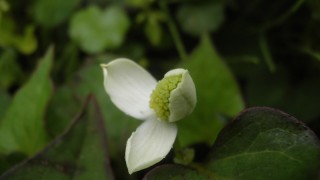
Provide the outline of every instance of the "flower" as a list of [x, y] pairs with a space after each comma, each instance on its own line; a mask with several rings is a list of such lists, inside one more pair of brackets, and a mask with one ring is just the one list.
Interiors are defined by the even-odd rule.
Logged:
[[132, 173], [149, 167], [162, 160], [169, 152], [175, 140], [177, 133], [177, 128], [174, 122], [183, 118], [192, 112], [196, 103], [196, 93], [195, 86], [192, 79], [187, 70], [183, 69], [175, 69], [167, 72], [162, 80], [158, 82], [144, 69], [133, 61], [125, 58], [120, 58], [114, 60], [107, 64], [102, 64], [104, 79], [104, 86], [107, 93], [110, 97], [112, 102], [122, 111], [128, 115], [141, 120], [145, 120], [130, 137], [127, 142], [125, 154], [125, 158], [129, 173]]

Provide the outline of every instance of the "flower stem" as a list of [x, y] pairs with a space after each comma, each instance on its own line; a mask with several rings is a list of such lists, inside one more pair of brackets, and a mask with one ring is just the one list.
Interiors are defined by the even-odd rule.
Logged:
[[269, 46], [266, 39], [265, 34], [266, 33], [261, 33], [259, 39], [259, 43], [262, 54], [269, 69], [272, 73], [274, 73], [276, 69], [276, 67], [271, 54], [270, 51]]
[[181, 38], [177, 28], [173, 20], [170, 15], [170, 13], [167, 6], [166, 2], [162, 1], [159, 2], [159, 3], [162, 10], [166, 13], [167, 19], [167, 21], [166, 21], [170, 32], [172, 36], [174, 42], [179, 55], [181, 60], [185, 61], [187, 58], [187, 54]]

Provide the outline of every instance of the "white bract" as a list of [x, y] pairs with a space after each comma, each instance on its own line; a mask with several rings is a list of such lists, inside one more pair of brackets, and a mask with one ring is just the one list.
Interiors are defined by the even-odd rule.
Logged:
[[183, 69], [175, 69], [167, 72], [162, 80], [158, 82], [148, 72], [133, 61], [123, 58], [119, 58], [107, 64], [102, 64], [104, 79], [104, 86], [107, 93], [110, 97], [112, 102], [121, 110], [128, 115], [141, 120], [145, 120], [130, 137], [127, 142], [125, 157], [126, 163], [130, 174], [137, 171], [147, 168], [162, 160], [169, 152], [175, 140], [177, 133], [177, 127], [173, 122], [180, 120], [192, 112], [196, 103], [196, 93], [195, 86], [192, 79], [187, 70]]

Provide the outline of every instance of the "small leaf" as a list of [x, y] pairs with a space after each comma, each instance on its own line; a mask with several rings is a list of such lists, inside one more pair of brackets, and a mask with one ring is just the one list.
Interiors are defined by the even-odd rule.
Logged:
[[104, 125], [100, 110], [94, 97], [89, 96], [86, 100], [78, 115], [74, 119], [69, 127], [40, 153], [29, 159], [19, 164], [0, 176], [0, 179], [6, 178], [7, 179], [25, 179], [27, 180], [38, 179], [113, 179], [113, 175], [109, 165], [108, 152], [106, 144]]
[[14, 41], [13, 41], [18, 50], [24, 54], [30, 54], [34, 52], [37, 48], [38, 46], [38, 42], [35, 33], [35, 26], [31, 25], [28, 25], [24, 30], [24, 34], [20, 37], [15, 37]]
[[220, 179], [257, 179], [258, 176], [264, 179], [315, 179], [320, 163], [320, 145], [319, 140], [316, 136], [310, 129], [293, 117], [278, 110], [263, 107], [261, 108], [251, 108], [244, 111], [232, 122], [222, 130], [212, 150], [208, 159], [207, 168]]
[[224, 20], [224, 8], [223, 4], [215, 2], [208, 2], [210, 3], [185, 4], [183, 5], [179, 8], [177, 17], [181, 26], [184, 31], [192, 35], [198, 36], [204, 34], [202, 33], [207, 33], [212, 32], [218, 29]]
[[101, 52], [106, 49], [112, 49], [117, 48], [121, 45], [125, 38], [125, 35], [129, 27], [129, 20], [125, 12], [121, 8], [114, 6], [109, 7], [103, 11], [95, 6], [91, 6], [83, 10], [77, 12], [72, 18], [70, 26], [69, 33], [71, 37], [82, 49], [88, 53], [97, 53]]
[[185, 68], [188, 69], [196, 85], [198, 102], [194, 111], [189, 117], [180, 122], [180, 127], [178, 135], [181, 146], [186, 146], [194, 143], [205, 142], [211, 144], [224, 124], [221, 118], [220, 114], [230, 117], [234, 116], [244, 108], [244, 105], [239, 88], [235, 80], [227, 66], [224, 63], [212, 45], [208, 37], [204, 36], [201, 42], [191, 55], [189, 60], [185, 64]]
[[7, 154], [16, 151], [22, 152], [28, 155], [32, 155], [45, 145], [46, 141], [46, 134], [44, 130], [44, 126], [43, 119], [45, 110], [52, 91], [52, 87], [49, 75], [52, 63], [53, 54], [53, 50], [51, 47], [39, 63], [38, 67], [32, 75], [28, 82], [17, 92], [12, 100], [12, 102], [0, 124], [0, 137], [5, 137], [0, 139], [0, 154]]
[[6, 17], [2, 19], [1, 23], [0, 34], [0, 46], [5, 48], [9, 47], [13, 47], [19, 50], [21, 53], [26, 54], [30, 54], [34, 52], [37, 48], [38, 44], [38, 42], [35, 35], [35, 29], [34, 25], [30, 24], [29, 24], [24, 27], [20, 27], [16, 24], [14, 20]]

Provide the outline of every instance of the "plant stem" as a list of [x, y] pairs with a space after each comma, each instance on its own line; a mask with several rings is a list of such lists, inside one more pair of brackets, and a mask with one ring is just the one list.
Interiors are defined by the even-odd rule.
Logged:
[[269, 68], [269, 69], [272, 73], [275, 72], [275, 65], [272, 58], [269, 47], [267, 41], [265, 37], [265, 33], [262, 33], [260, 34], [259, 43], [261, 51], [266, 63]]
[[158, 3], [160, 4], [160, 6], [165, 13], [167, 17], [167, 21], [166, 21], [170, 32], [172, 36], [174, 42], [179, 55], [181, 60], [185, 61], [187, 58], [187, 54], [181, 38], [177, 28], [173, 20], [170, 15], [170, 13], [167, 6], [166, 2], [162, 1]]
[[264, 27], [266, 29], [276, 26], [282, 23], [287, 19], [294, 13], [299, 9], [304, 2], [306, 0], [297, 0], [290, 8], [290, 9], [283, 14], [274, 21], [268, 24]]

